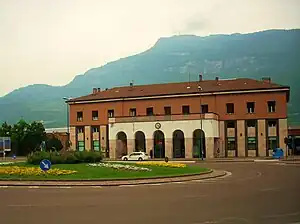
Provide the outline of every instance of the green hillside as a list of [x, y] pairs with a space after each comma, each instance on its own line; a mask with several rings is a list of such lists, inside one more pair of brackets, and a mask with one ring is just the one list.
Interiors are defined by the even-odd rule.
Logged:
[[14, 122], [22, 117], [28, 120], [44, 120], [46, 127], [57, 127], [65, 125], [65, 119], [66, 107], [62, 99], [64, 97], [75, 97], [90, 93], [93, 87], [108, 88], [115, 86], [128, 85], [133, 79], [135, 84], [149, 84], [154, 83], [188, 81], [190, 73], [191, 80], [196, 80], [200, 71], [204, 73], [204, 79], [212, 79], [216, 76], [222, 78], [245, 77], [260, 79], [264, 76], [270, 76], [275, 83], [291, 86], [291, 101], [289, 105], [289, 120], [291, 125], [300, 125], [300, 105], [297, 101], [300, 95], [299, 85], [300, 81], [300, 65], [299, 61], [300, 55], [300, 29], [296, 30], [271, 30], [248, 34], [214, 35], [203, 37], [189, 35], [177, 36], [159, 39], [155, 45], [147, 51], [109, 63], [101, 67], [91, 69], [84, 74], [76, 76], [73, 81], [62, 87], [55, 87], [47, 85], [34, 85], [16, 90], [0, 99], [0, 121]]

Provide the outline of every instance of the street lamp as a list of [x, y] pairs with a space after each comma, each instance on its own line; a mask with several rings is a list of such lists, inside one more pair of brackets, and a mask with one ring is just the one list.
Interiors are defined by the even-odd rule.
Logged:
[[70, 136], [69, 125], [70, 127], [69, 122], [69, 106], [68, 101], [72, 98], [64, 97], [63, 98], [63, 99], [67, 105], [67, 144], [68, 142], [67, 148], [68, 150], [70, 143]]
[[203, 127], [202, 122], [202, 107], [201, 103], [202, 105], [201, 91], [203, 90], [201, 86], [199, 84], [198, 87], [199, 93], [200, 109], [200, 125], [201, 133], [200, 131], [201, 136], [200, 134], [199, 146], [200, 154], [199, 152], [199, 157], [201, 156], [202, 161], [203, 159], [203, 154], [202, 145], [202, 141], [203, 135], [202, 137], [203, 130], [201, 129], [203, 129], [202, 125]]

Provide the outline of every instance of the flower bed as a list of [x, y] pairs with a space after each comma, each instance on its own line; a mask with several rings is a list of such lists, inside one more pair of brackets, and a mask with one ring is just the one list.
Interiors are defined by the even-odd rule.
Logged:
[[163, 162], [147, 161], [142, 161], [144, 162], [140, 162], [136, 163], [136, 164], [148, 166], [155, 166], [164, 167], [179, 168], [184, 168], [188, 166], [185, 164], [177, 163], [167, 162]]
[[73, 174], [77, 172], [77, 171], [70, 170], [56, 169], [58, 168], [51, 169], [46, 172], [43, 171], [39, 168], [35, 167], [31, 167], [13, 166], [6, 166], [8, 167], [3, 166], [5, 167], [0, 167], [0, 175], [11, 175], [28, 176], [32, 176], [51, 175], [56, 176]]
[[88, 166], [95, 167], [103, 167], [115, 169], [120, 170], [139, 171], [151, 171], [151, 169], [149, 168], [142, 167], [130, 165], [121, 164], [109, 163], [90, 163], [92, 164], [88, 164]]

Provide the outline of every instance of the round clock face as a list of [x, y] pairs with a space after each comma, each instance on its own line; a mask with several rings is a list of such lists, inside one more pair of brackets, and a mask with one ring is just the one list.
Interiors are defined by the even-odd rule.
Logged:
[[161, 128], [161, 124], [160, 123], [156, 123], [155, 126], [156, 129], [160, 129]]

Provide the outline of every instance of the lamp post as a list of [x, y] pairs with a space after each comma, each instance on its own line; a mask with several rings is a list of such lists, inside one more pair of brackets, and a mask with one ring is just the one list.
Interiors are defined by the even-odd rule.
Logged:
[[63, 99], [65, 102], [67, 106], [67, 117], [66, 115], [67, 119], [67, 142], [68, 146], [67, 144], [67, 149], [69, 149], [70, 141], [70, 136], [69, 125], [70, 127], [69, 122], [69, 106], [68, 101], [72, 98], [63, 97]]
[[199, 158], [201, 155], [201, 160], [203, 160], [203, 156], [202, 143], [202, 134], [203, 132], [202, 127], [203, 129], [202, 124], [202, 101], [201, 94], [202, 88], [199, 84], [198, 88], [199, 92], [200, 109], [200, 127], [201, 131], [200, 134], [199, 147], [200, 152], [199, 153]]

